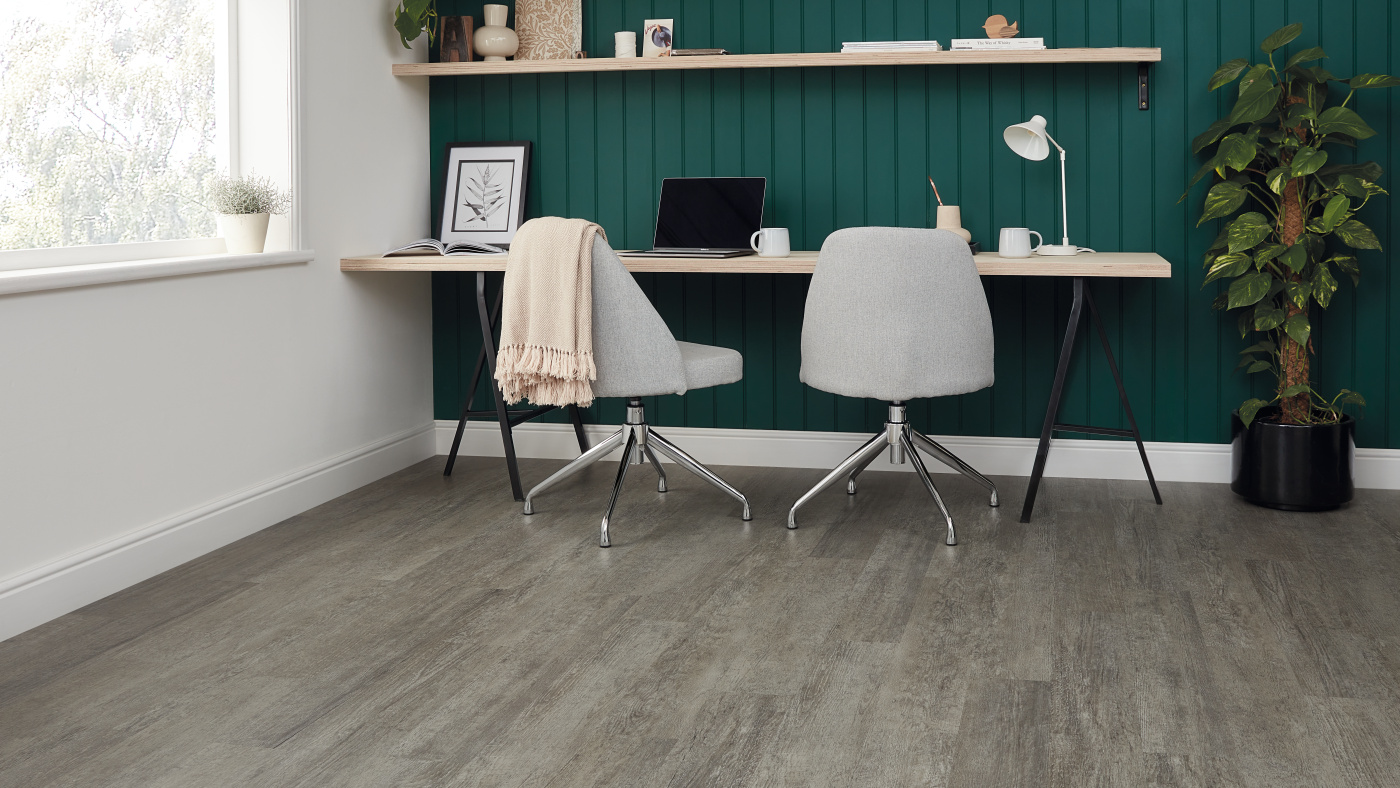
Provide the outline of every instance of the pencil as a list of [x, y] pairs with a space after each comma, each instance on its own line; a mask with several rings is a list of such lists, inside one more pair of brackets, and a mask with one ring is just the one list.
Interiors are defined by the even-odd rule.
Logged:
[[931, 176], [929, 176], [929, 181], [932, 188], [938, 201], [940, 206], [942, 206], [943, 202], [936, 186]]

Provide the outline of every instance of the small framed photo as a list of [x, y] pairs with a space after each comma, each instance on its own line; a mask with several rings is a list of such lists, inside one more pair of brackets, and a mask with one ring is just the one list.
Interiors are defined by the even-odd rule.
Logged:
[[445, 188], [440, 239], [444, 243], [467, 241], [508, 246], [523, 221], [531, 145], [530, 141], [453, 143], [447, 146]]
[[645, 20], [642, 57], [670, 57], [673, 47], [673, 19], [654, 19]]

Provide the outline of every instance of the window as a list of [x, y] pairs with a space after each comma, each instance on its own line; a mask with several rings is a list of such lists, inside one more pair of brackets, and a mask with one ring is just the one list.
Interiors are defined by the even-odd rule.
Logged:
[[0, 250], [28, 249], [205, 238], [215, 235], [215, 219], [201, 203], [209, 178], [229, 165], [228, 129], [217, 128], [221, 114], [216, 86], [216, 33], [226, 0], [51, 0], [21, 3], [7, 0], [0, 4]]

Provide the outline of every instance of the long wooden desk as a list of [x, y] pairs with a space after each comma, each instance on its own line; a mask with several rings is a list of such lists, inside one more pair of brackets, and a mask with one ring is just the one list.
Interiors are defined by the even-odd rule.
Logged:
[[[1161, 499], [1122, 380], [1088, 283], [1094, 278], [1170, 278], [1171, 264], [1154, 253], [1086, 253], [1071, 257], [1038, 257], [1007, 259], [985, 252], [974, 257], [980, 275], [990, 276], [1072, 277], [1073, 300], [1020, 521], [1030, 520], [1054, 432], [1062, 432], [1130, 437], [1136, 442], [1155, 501], [1160, 505]], [[505, 271], [506, 256], [450, 257], [424, 256], [342, 258], [341, 269], [346, 272], [437, 271], [476, 273], [476, 295], [484, 340], [444, 474], [450, 475], [467, 420], [474, 417], [495, 417], [500, 425], [513, 492], [517, 500], [523, 499], [511, 428], [554, 409], [548, 408], [509, 412], [494, 381], [495, 363], [494, 331], [500, 310], [500, 294], [493, 308], [487, 306], [485, 294], [486, 273]], [[1112, 372], [1130, 429], [1108, 428], [1056, 422], [1075, 342], [1086, 304]], [[723, 259], [709, 259], [656, 256], [622, 258], [628, 270], [638, 273], [798, 274], [811, 274], [815, 268], [818, 252], [794, 251], [788, 258], [761, 258], [755, 255]], [[490, 411], [471, 410], [483, 366], [490, 372], [496, 408]], [[581, 452], [588, 448], [577, 408], [569, 407]]]

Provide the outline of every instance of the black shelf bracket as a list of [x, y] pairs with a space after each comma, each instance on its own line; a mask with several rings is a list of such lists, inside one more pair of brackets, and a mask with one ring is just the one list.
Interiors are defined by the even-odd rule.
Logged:
[[1149, 109], [1149, 80], [1148, 78], [1150, 63], [1146, 62], [1138, 62], [1138, 109], [1145, 111]]

